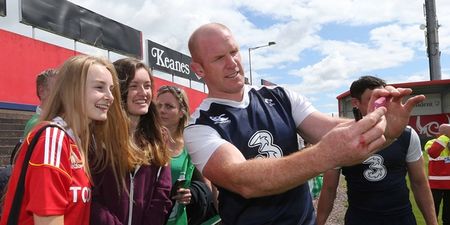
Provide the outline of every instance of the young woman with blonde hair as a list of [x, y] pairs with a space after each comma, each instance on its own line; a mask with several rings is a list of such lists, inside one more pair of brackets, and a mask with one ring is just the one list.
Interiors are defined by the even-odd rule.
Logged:
[[[58, 71], [57, 79], [40, 118], [40, 122], [27, 136], [18, 154], [16, 163], [7, 189], [2, 220], [0, 224], [6, 224], [17, 185], [17, 181], [23, 165], [28, 163], [28, 168], [25, 179], [24, 192], [18, 222], [20, 224], [42, 224], [63, 225], [88, 224], [91, 200], [91, 183], [90, 174], [111, 166], [115, 187], [124, 188], [123, 175], [128, 169], [128, 150], [131, 146], [128, 140], [128, 122], [120, 104], [120, 98], [119, 85], [114, 67], [107, 60], [92, 56], [80, 55], [68, 59]], [[29, 162], [24, 162], [24, 157], [31, 139], [35, 136], [37, 130], [49, 123], [56, 123], [59, 127], [47, 127], [39, 137]]]

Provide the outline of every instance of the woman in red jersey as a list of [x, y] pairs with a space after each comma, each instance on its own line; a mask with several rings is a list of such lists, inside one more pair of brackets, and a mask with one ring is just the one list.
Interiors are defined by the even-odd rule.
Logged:
[[[106, 60], [91, 56], [80, 55], [71, 58], [65, 62], [59, 70], [56, 83], [40, 117], [40, 121], [44, 121], [37, 125], [26, 138], [18, 154], [16, 163], [8, 187], [4, 204], [3, 216], [0, 224], [6, 224], [16, 189], [17, 181], [24, 163], [28, 163], [28, 169], [25, 179], [25, 189], [19, 217], [19, 224], [26, 225], [38, 224], [43, 225], [62, 225], [89, 224], [91, 196], [90, 170], [100, 170], [107, 165], [113, 165], [113, 173], [118, 186], [123, 188], [124, 184], [122, 178], [127, 168], [127, 155], [125, 150], [131, 147], [128, 140], [128, 127], [126, 116], [121, 108], [119, 86], [115, 70], [112, 64]], [[49, 127], [40, 135], [29, 162], [24, 162], [24, 156], [30, 142], [37, 130], [49, 122], [58, 124], [60, 128], [54, 127]]]

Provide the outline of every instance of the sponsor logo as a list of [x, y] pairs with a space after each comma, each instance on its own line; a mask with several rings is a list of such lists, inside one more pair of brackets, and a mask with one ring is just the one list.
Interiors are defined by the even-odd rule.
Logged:
[[80, 160], [74, 152], [71, 152], [69, 160], [70, 160], [71, 168], [74, 169], [78, 169], [83, 168], [83, 164], [82, 160]]
[[363, 174], [365, 178], [369, 181], [376, 182], [374, 181], [379, 181], [385, 178], [387, 174], [387, 169], [384, 164], [384, 160], [382, 156], [377, 154], [374, 154], [363, 162], [363, 164], [368, 164], [369, 168], [364, 171]]
[[222, 124], [231, 122], [229, 118], [224, 116], [226, 115], [224, 114], [222, 114], [218, 116], [212, 116], [208, 117], [213, 121], [214, 121], [214, 124]]
[[87, 203], [91, 201], [91, 190], [89, 187], [71, 186], [70, 189], [71, 192], [72, 190], [73, 199], [73, 203], [76, 203], [80, 201], [83, 203]]
[[250, 147], [258, 147], [258, 150], [259, 154], [255, 157], [258, 158], [280, 158], [284, 155], [283, 154], [282, 150], [278, 145], [274, 144], [274, 139], [272, 135], [269, 131], [265, 130], [260, 130], [253, 134], [248, 143], [249, 148]]
[[264, 102], [270, 106], [274, 106], [275, 104], [272, 99], [265, 98], [264, 101]]

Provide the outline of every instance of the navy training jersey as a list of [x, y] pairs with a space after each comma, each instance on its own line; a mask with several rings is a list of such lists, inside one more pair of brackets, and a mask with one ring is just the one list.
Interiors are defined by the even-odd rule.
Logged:
[[409, 198], [409, 191], [406, 184], [407, 163], [406, 160], [411, 138], [411, 128], [407, 127], [399, 138], [386, 148], [371, 156], [362, 163], [354, 166], [346, 167], [341, 168], [347, 182], [347, 191], [349, 207], [357, 212], [366, 213], [371, 213], [379, 215], [391, 215], [407, 213], [411, 211], [411, 206]]
[[[246, 159], [263, 158], [279, 158], [298, 151], [296, 125], [293, 119], [290, 100], [283, 88], [279, 87], [271, 88], [263, 87], [259, 89], [248, 89], [249, 104], [244, 107], [237, 107], [217, 101], [210, 104], [208, 108], [201, 108], [197, 116], [191, 125], [206, 125], [217, 131], [222, 138], [236, 146], [242, 153]], [[287, 225], [310, 225], [315, 224], [314, 211], [308, 185], [306, 183], [284, 193], [276, 195], [247, 199], [238, 194], [219, 187], [219, 211], [224, 225], [262, 225], [266, 224]]]

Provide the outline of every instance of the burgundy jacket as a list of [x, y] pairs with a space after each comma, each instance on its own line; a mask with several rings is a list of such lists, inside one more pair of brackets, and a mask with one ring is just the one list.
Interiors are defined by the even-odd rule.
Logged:
[[[117, 225], [128, 224], [128, 219], [132, 220], [132, 225], [164, 225], [169, 212], [172, 206], [172, 201], [170, 200], [171, 180], [171, 171], [170, 166], [161, 167], [155, 166], [141, 166], [135, 173], [131, 173], [126, 180], [129, 193], [122, 191], [119, 197], [114, 178], [111, 170], [107, 170], [100, 174], [93, 174], [93, 181], [91, 213], [90, 224], [95, 225]], [[130, 204], [130, 196], [133, 196], [133, 200], [134, 204]], [[132, 211], [132, 217], [129, 216], [130, 206]]]

